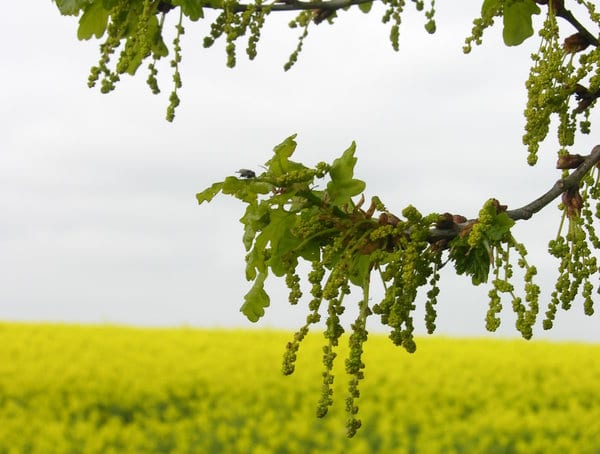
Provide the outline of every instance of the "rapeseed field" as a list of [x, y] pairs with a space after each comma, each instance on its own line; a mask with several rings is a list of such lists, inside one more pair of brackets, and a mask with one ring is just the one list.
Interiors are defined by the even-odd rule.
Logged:
[[353, 439], [346, 439], [344, 402], [346, 383], [341, 356], [336, 375], [336, 404], [323, 420], [314, 416], [321, 385], [321, 336], [313, 334], [302, 344], [295, 374], [285, 378], [280, 371], [283, 351], [291, 333], [256, 330], [147, 329], [107, 326], [0, 323], [0, 453], [600, 453], [600, 345], [514, 340], [455, 339], [436, 337], [417, 339], [418, 351], [411, 356], [384, 337], [371, 335], [365, 347], [366, 378], [362, 383], [359, 415], [364, 425]]

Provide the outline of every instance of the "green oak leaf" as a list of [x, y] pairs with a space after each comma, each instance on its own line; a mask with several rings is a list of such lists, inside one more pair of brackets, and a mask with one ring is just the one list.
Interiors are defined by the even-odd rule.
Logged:
[[504, 3], [503, 20], [503, 37], [504, 41], [507, 46], [516, 46], [520, 44], [529, 37], [533, 35], [532, 18], [532, 14], [540, 14], [540, 9], [533, 0], [508, 0]]
[[254, 204], [249, 204], [246, 209], [244, 216], [239, 220], [244, 226], [244, 230], [243, 241], [246, 251], [250, 250], [256, 234], [268, 224], [269, 220], [268, 207], [262, 203], [258, 205]]
[[467, 243], [464, 238], [457, 238], [452, 241], [452, 246], [450, 250], [450, 257], [454, 262], [457, 274], [465, 274], [471, 276], [473, 285], [478, 285], [487, 282], [490, 269], [490, 257], [488, 249], [482, 244], [472, 248]]
[[[158, 44], [157, 40], [163, 41], [160, 35], [161, 32], [158, 18], [155, 16], [151, 16], [148, 21], [145, 31], [149, 42], [153, 43], [153, 45]], [[127, 68], [126, 72], [131, 75], [135, 75], [135, 73], [140, 66], [143, 61], [147, 56], [139, 49], [137, 53], [132, 57], [130, 62]], [[157, 47], [158, 52], [165, 52], [159, 47]], [[155, 53], [154, 56], [158, 58], [158, 57], [167, 55], [159, 55]], [[164, 49], [166, 50], [166, 47], [163, 42]]]
[[188, 17], [192, 21], [196, 21], [204, 17], [202, 6], [204, 2], [201, 0], [172, 0], [172, 6], [181, 6], [183, 14]]
[[80, 12], [84, 8], [94, 0], [54, 0], [59, 10], [62, 15], [70, 15], [77, 16]]
[[227, 194], [235, 196], [238, 199], [247, 203], [256, 203], [258, 194], [264, 194], [269, 193], [272, 189], [272, 185], [255, 179], [244, 179], [230, 176], [225, 178], [222, 189], [223, 194]]
[[474, 246], [469, 243], [469, 234], [463, 237], [458, 236], [450, 242], [449, 258], [453, 261], [457, 274], [465, 274], [471, 277], [473, 285], [478, 285], [487, 281], [491, 265], [490, 260], [489, 241], [485, 238]]
[[296, 215], [280, 208], [275, 210], [271, 210], [266, 213], [268, 221], [263, 220], [266, 224], [259, 234], [255, 237], [252, 251], [247, 255], [246, 277], [255, 275], [254, 269], [262, 270], [258, 267], [263, 265], [265, 260], [264, 253], [269, 246], [268, 252], [269, 258], [268, 265], [275, 268], [274, 273], [279, 276], [282, 275], [282, 269], [280, 265], [282, 264], [282, 254], [289, 252], [282, 249], [280, 243], [285, 236], [289, 235], [289, 231], [296, 223]]
[[269, 265], [274, 275], [278, 277], [281, 277], [287, 274], [290, 268], [295, 268], [298, 262], [297, 258], [295, 254], [287, 254], [301, 244], [301, 241], [288, 230], [280, 239], [278, 246], [278, 250], [276, 251], [271, 250], [272, 254], [268, 262]]
[[[102, 0], [103, 5], [105, 9], [109, 10], [116, 6], [120, 0]], [[92, 1], [94, 0], [90, 0], [88, 1]]]
[[267, 276], [267, 272], [260, 272], [258, 275], [251, 289], [246, 294], [244, 298], [244, 303], [239, 310], [252, 322], [257, 322], [265, 313], [264, 308], [268, 307], [270, 303], [270, 299], [264, 288], [264, 282]]
[[363, 192], [366, 186], [364, 181], [353, 178], [354, 167], [357, 161], [354, 155], [356, 145], [353, 141], [351, 146], [345, 151], [341, 157], [334, 160], [329, 172], [332, 180], [327, 184], [327, 191], [332, 205], [340, 207], [351, 203], [351, 197], [355, 196]]
[[94, 36], [99, 39], [104, 33], [108, 22], [109, 10], [105, 9], [101, 1], [98, 0], [93, 3], [89, 4], [80, 18], [77, 36], [79, 40], [87, 40]]
[[494, 219], [494, 223], [486, 230], [485, 234], [489, 239], [490, 241], [495, 242], [501, 241], [510, 231], [516, 222], [508, 216], [505, 212], [503, 212], [496, 215]]
[[295, 141], [296, 134], [295, 134], [285, 139], [282, 143], [274, 147], [274, 156], [266, 163], [269, 175], [276, 177], [284, 175], [289, 172], [295, 170], [307, 169], [303, 164], [289, 160], [289, 158], [295, 151], [297, 144]]
[[256, 278], [257, 272], [262, 273], [267, 271], [266, 261], [268, 258], [268, 251], [262, 249], [254, 248], [247, 254], [246, 259], [246, 264], [245, 273], [247, 281], [251, 281]]
[[369, 277], [371, 270], [371, 260], [369, 255], [359, 255], [354, 255], [349, 271], [348, 276], [351, 283], [361, 288], [365, 286], [369, 281]]
[[291, 230], [295, 225], [297, 221], [297, 216], [280, 208], [275, 210], [271, 210], [269, 214], [270, 218], [269, 223], [262, 231], [256, 241], [255, 246], [261, 247], [264, 241], [269, 243], [271, 256], [268, 263], [276, 276], [280, 276], [284, 275], [289, 267], [285, 267], [285, 259], [284, 255], [289, 252], [301, 242], [292, 235]]
[[196, 197], [199, 204], [201, 204], [204, 202], [209, 202], [221, 191], [223, 186], [223, 182], [217, 182], [212, 185], [208, 188], [199, 193], [196, 194]]
[[482, 18], [490, 18], [500, 14], [502, 10], [502, 0], [484, 0], [482, 5], [481, 12]]
[[359, 9], [364, 13], [369, 13], [372, 7], [373, 3], [374, 2], [368, 2], [366, 3], [362, 3], [358, 5]]
[[320, 245], [317, 240], [313, 240], [306, 243], [299, 251], [299, 255], [306, 260], [310, 262], [317, 261], [320, 259], [320, 249], [321, 249]]
[[140, 53], [138, 52], [133, 56], [129, 62], [129, 64], [127, 67], [126, 72], [130, 75], [134, 75], [144, 59], [144, 56]]
[[152, 44], [151, 48], [152, 52], [154, 58], [159, 58], [166, 57], [169, 52], [167, 47], [163, 39], [159, 28], [152, 39]]

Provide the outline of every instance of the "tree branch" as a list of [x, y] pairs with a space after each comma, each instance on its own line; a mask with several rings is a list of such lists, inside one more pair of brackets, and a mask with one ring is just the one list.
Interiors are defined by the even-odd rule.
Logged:
[[[355, 5], [370, 3], [377, 0], [339, 0], [317, 1], [283, 0], [275, 0], [270, 4], [263, 4], [259, 5], [247, 3], [240, 3], [232, 5], [231, 11], [235, 13], [243, 12], [251, 8], [256, 8], [261, 10], [276, 11], [293, 11], [312, 10], [333, 11]], [[158, 6], [159, 11], [166, 13], [175, 7], [170, 0], [161, 0]], [[224, 4], [219, 5], [203, 4], [202, 8], [217, 9], [221, 10], [225, 8]]]
[[574, 16], [570, 10], [567, 10], [562, 3], [556, 12], [556, 15], [564, 19], [576, 28], [579, 33], [583, 35], [587, 39], [589, 43], [596, 47], [600, 46], [600, 43], [597, 38], [580, 23]]
[[[267, 5], [262, 5], [260, 9], [267, 9], [270, 11], [290, 11], [313, 10], [333, 11], [354, 5], [369, 3], [375, 0], [333, 0], [312, 2], [293, 0], [276, 0], [273, 4]], [[238, 4], [233, 9], [234, 12], [242, 12], [246, 10], [250, 7], [256, 7], [252, 4]]]
[[[530, 219], [533, 215], [541, 210], [567, 190], [574, 187], [578, 187], [580, 180], [590, 171], [592, 167], [600, 162], [600, 145], [596, 145], [592, 151], [574, 171], [567, 177], [557, 181], [551, 189], [533, 201], [519, 208], [506, 211], [507, 215], [512, 219], [516, 221]], [[433, 242], [440, 240], [450, 240], [456, 237], [466, 228], [476, 222], [476, 219], [471, 219], [467, 221], [459, 224], [455, 224], [451, 227], [442, 229], [438, 228], [431, 229], [429, 240]]]

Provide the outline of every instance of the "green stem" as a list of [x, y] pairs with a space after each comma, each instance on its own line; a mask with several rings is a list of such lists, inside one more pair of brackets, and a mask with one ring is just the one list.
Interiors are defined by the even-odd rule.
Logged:
[[562, 230], [566, 216], [566, 211], [567, 210], [563, 209], [563, 212], [559, 226], [556, 238], [557, 242], [558, 241], [561, 235]]

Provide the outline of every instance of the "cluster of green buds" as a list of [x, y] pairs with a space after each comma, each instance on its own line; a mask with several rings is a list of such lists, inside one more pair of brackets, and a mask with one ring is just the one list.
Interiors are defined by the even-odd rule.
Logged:
[[[401, 218], [389, 213], [379, 198], [373, 197], [369, 206], [363, 210], [364, 196], [356, 203], [353, 197], [363, 194], [365, 183], [353, 177], [355, 163], [354, 144], [330, 164], [320, 163], [310, 168], [289, 159], [297, 144], [292, 136], [276, 147], [273, 158], [264, 164], [265, 171], [259, 174], [245, 169], [239, 172], [241, 177], [228, 177], [197, 195], [199, 202], [209, 201], [220, 192], [232, 195], [248, 205], [241, 221], [244, 225], [244, 243], [248, 252], [246, 259], [246, 276], [253, 284], [241, 309], [253, 322], [261, 317], [270, 301], [264, 286], [267, 274], [284, 277], [289, 290], [289, 303], [299, 305], [303, 296], [298, 266], [303, 259], [311, 264], [308, 280], [311, 289], [306, 321], [287, 345], [282, 368], [284, 374], [293, 374], [300, 345], [311, 328], [324, 318], [323, 376], [321, 397], [317, 406], [317, 416], [324, 417], [333, 403], [334, 365], [340, 340], [348, 328], [343, 326], [341, 316], [348, 304], [347, 300], [353, 286], [361, 292], [357, 317], [350, 327], [349, 352], [344, 365], [349, 378], [346, 402], [348, 435], [352, 437], [361, 424], [358, 415], [359, 382], [364, 378], [363, 345], [368, 336], [367, 318], [376, 313], [383, 323], [391, 328], [390, 339], [410, 352], [415, 352], [413, 315], [419, 288], [429, 285], [426, 322], [431, 333], [435, 329], [437, 286], [443, 248], [429, 240], [429, 233], [441, 217], [436, 214], [424, 216], [411, 205], [403, 210]], [[369, 296], [373, 275], [380, 277], [386, 289], [384, 298], [372, 306]]]
[[[225, 39], [226, 65], [233, 69], [237, 60], [237, 43], [240, 38], [247, 37], [246, 54], [251, 61], [257, 56], [257, 47], [266, 18], [273, 11], [300, 11], [289, 24], [292, 29], [298, 27], [302, 30], [297, 45], [283, 67], [286, 71], [296, 63], [311, 24], [332, 23], [339, 13], [348, 9], [354, 2], [347, 4], [333, 0], [329, 2], [318, 2], [312, 5], [296, 0], [279, 0], [266, 4], [261, 0], [244, 3], [234, 0], [212, 0], [208, 2], [198, 2], [194, 0], [84, 0], [73, 2], [56, 2], [59, 9], [63, 15], [80, 15], [78, 38], [85, 39], [106, 37], [100, 48], [99, 63], [91, 68], [87, 84], [93, 88], [99, 81], [102, 94], [113, 91], [122, 74], [135, 75], [142, 63], [148, 59], [148, 76], [146, 81], [153, 94], [160, 93], [157, 62], [171, 51], [173, 55], [170, 62], [173, 72], [173, 87], [170, 94], [166, 117], [168, 121], [174, 121], [176, 107], [181, 103], [177, 92], [182, 85], [179, 64], [182, 58], [180, 37], [184, 34], [183, 17], [195, 22], [204, 18], [204, 9], [213, 9], [221, 11], [212, 21], [209, 34], [204, 38], [203, 47], [211, 47], [220, 37]], [[381, 0], [385, 8], [383, 23], [392, 22], [390, 37], [394, 50], [399, 48], [399, 28], [405, 0]], [[175, 25], [176, 35], [169, 50], [163, 39], [163, 27], [166, 15], [176, 9], [179, 17]], [[430, 0], [429, 7], [424, 13], [427, 20], [425, 27], [430, 34], [435, 32], [435, 0]], [[370, 12], [373, 2], [357, 0], [356, 5], [365, 13]], [[425, 9], [424, 0], [412, 0], [419, 12]], [[120, 50], [119, 56], [115, 64], [111, 66], [111, 58]]]
[[[379, 315], [382, 324], [390, 329], [390, 340], [410, 353], [416, 350], [414, 314], [420, 289], [426, 288], [425, 325], [429, 333], [435, 332], [439, 289], [440, 269], [452, 261], [457, 273], [470, 277], [474, 286], [490, 282], [486, 328], [493, 332], [499, 327], [503, 296], [508, 297], [516, 319], [516, 328], [525, 339], [531, 339], [539, 310], [540, 287], [533, 281], [538, 269], [528, 263], [526, 247], [514, 238], [512, 231], [516, 219], [528, 219], [530, 207], [510, 211], [495, 199], [486, 200], [475, 220], [448, 213], [423, 215], [413, 206], [406, 207], [398, 217], [390, 213], [378, 197], [373, 197], [365, 209], [364, 182], [354, 178], [354, 144], [330, 164], [320, 163], [312, 168], [289, 159], [297, 145], [293, 135], [274, 148], [274, 157], [266, 162], [262, 174], [242, 168], [239, 177], [228, 177], [197, 195], [199, 203], [208, 202], [220, 192], [234, 196], [248, 205], [241, 220], [244, 227], [243, 241], [246, 248], [246, 278], [253, 283], [240, 310], [252, 321], [258, 320], [271, 302], [264, 285], [269, 274], [285, 278], [291, 305], [301, 305], [303, 294], [299, 265], [303, 260], [310, 263], [308, 314], [305, 322], [288, 343], [284, 354], [282, 372], [287, 375], [293, 373], [301, 343], [312, 328], [324, 320], [322, 391], [317, 407], [317, 416], [324, 417], [333, 403], [335, 375], [333, 371], [342, 335], [349, 330], [349, 353], [345, 360], [345, 370], [349, 378], [346, 402], [348, 436], [353, 436], [361, 425], [358, 413], [359, 384], [364, 377], [363, 346], [368, 338], [367, 322], [370, 315]], [[559, 302], [565, 310], [579, 293], [583, 296], [586, 315], [593, 313], [591, 277], [599, 271], [589, 245], [600, 249], [600, 241], [592, 226], [593, 217], [600, 217], [600, 168], [589, 170], [600, 154], [600, 145], [588, 158], [575, 155], [562, 156], [558, 168], [578, 170], [560, 180], [547, 204], [562, 192], [563, 219], [569, 219], [569, 232], [551, 242], [551, 253], [561, 260], [559, 279], [546, 315], [545, 328], [552, 322]], [[349, 329], [343, 325], [341, 316], [349, 305], [348, 296], [357, 288], [362, 296], [355, 305], [359, 313]], [[371, 302], [370, 289], [377, 276], [381, 281], [385, 292], [380, 301]], [[515, 289], [515, 274], [523, 283], [522, 297]], [[592, 199], [596, 201], [594, 214], [591, 205]]]
[[[539, 147], [549, 134], [553, 117], [557, 118], [558, 155], [565, 155], [574, 143], [577, 132], [589, 134], [591, 126], [589, 117], [591, 108], [600, 94], [600, 53], [598, 39], [583, 26], [564, 5], [564, 0], [521, 0], [517, 1], [487, 0], [482, 5], [481, 17], [475, 19], [471, 35], [465, 40], [464, 53], [471, 52], [473, 44], [481, 44], [484, 30], [493, 25], [496, 18], [502, 17], [504, 42], [509, 46], [518, 45], [533, 34], [532, 16], [541, 12], [539, 4], [546, 8], [546, 17], [538, 33], [541, 38], [539, 48], [532, 56], [532, 64], [526, 84], [527, 94], [527, 104], [525, 110], [525, 132], [523, 142], [528, 151], [527, 161], [531, 166], [537, 162]], [[578, 1], [586, 10], [589, 18], [596, 26], [600, 26], [600, 16], [592, 2]], [[576, 28], [576, 32], [562, 39], [558, 18], [562, 18]]]
[[257, 44], [260, 38], [260, 34], [266, 17], [270, 11], [270, 7], [262, 5], [262, 0], [258, 0], [254, 3], [248, 4], [241, 7], [239, 2], [229, 0], [222, 3], [222, 11], [212, 23], [210, 34], [204, 38], [203, 44], [205, 48], [211, 47], [219, 38], [225, 37], [226, 43], [227, 66], [231, 68], [235, 67], [236, 63], [236, 42], [239, 38], [248, 35], [248, 40], [246, 48], [246, 54], [251, 61], [257, 56]]
[[[585, 175], [578, 186], [568, 188], [563, 194], [561, 203], [559, 207], [562, 211], [562, 217], [556, 238], [550, 241], [548, 247], [549, 253], [560, 261], [558, 269], [559, 275], [543, 323], [544, 329], [552, 329], [559, 306], [564, 310], [569, 310], [576, 297], [580, 294], [583, 298], [584, 313], [591, 316], [594, 312], [594, 304], [592, 298], [594, 287], [592, 277], [600, 274], [600, 270], [596, 258], [592, 253], [593, 249], [600, 250], [600, 240], [597, 235], [593, 224], [595, 219], [600, 219], [600, 170], [596, 165], [592, 171]], [[566, 170], [576, 168], [582, 161], [584, 157], [577, 155], [560, 156], [557, 167]]]
[[[511, 298], [512, 308], [517, 316], [516, 327], [525, 339], [531, 339], [539, 308], [538, 301], [540, 291], [539, 286], [532, 281], [537, 272], [536, 268], [528, 264], [526, 258], [527, 252], [524, 245], [516, 241], [510, 230], [516, 222], [506, 213], [507, 207], [494, 199], [489, 199], [480, 210], [478, 219], [468, 222], [457, 237], [450, 243], [450, 257], [454, 262], [457, 273], [471, 276], [473, 285], [478, 285], [488, 281], [491, 270], [493, 270], [492, 287], [489, 292], [489, 306], [486, 318], [486, 328], [490, 331], [495, 331], [500, 325], [499, 313], [502, 311], [501, 294], [508, 294]], [[522, 297], [516, 295], [513, 280], [513, 261], [510, 253], [512, 249], [518, 254], [517, 265], [524, 273], [525, 301], [527, 305], [523, 302]]]
[[[394, 50], [398, 52], [399, 48], [400, 26], [405, 5], [405, 0], [382, 0], [382, 2], [385, 6], [385, 11], [382, 17], [382, 21], [384, 24], [391, 23], [390, 36], [390, 41]], [[431, 0], [429, 6], [428, 10], [424, 12], [425, 17], [427, 20], [424, 27], [428, 33], [432, 34], [436, 32], [435, 11], [435, 0]], [[423, 0], [411, 0], [418, 12], [419, 11], [424, 11], [425, 4]]]

